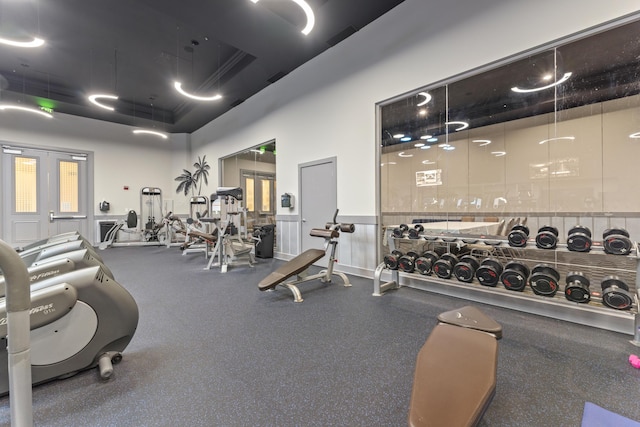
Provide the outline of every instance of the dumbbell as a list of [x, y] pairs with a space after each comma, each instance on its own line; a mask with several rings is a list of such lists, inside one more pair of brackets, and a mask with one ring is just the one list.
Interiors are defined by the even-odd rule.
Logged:
[[398, 268], [398, 262], [400, 258], [404, 255], [401, 251], [397, 250], [393, 250], [390, 254], [385, 255], [383, 261], [385, 265], [385, 268], [392, 270], [397, 270]]
[[564, 291], [565, 296], [567, 300], [579, 303], [588, 303], [590, 300], [590, 280], [580, 272], [568, 272], [566, 279], [566, 285]]
[[433, 271], [439, 278], [446, 279], [450, 278], [452, 274], [453, 268], [459, 261], [457, 256], [451, 253], [447, 252], [440, 257], [433, 265]]
[[526, 225], [522, 224], [516, 224], [511, 230], [508, 235], [508, 242], [510, 246], [515, 247], [525, 247], [529, 236], [529, 229]]
[[434, 263], [438, 260], [439, 256], [436, 252], [432, 251], [427, 251], [415, 260], [415, 268], [419, 273], [423, 275], [427, 275], [431, 274]]
[[603, 234], [603, 246], [605, 253], [616, 255], [626, 255], [630, 253], [633, 245], [629, 237], [628, 231], [623, 228], [612, 228], [604, 231]]
[[629, 291], [628, 285], [617, 276], [612, 275], [604, 277], [601, 283], [602, 292], [602, 301], [605, 306], [619, 310], [626, 310], [631, 308], [633, 303], [633, 296]]
[[399, 226], [394, 228], [392, 232], [393, 237], [396, 238], [402, 238], [409, 228], [406, 224], [400, 224]]
[[412, 273], [415, 268], [415, 261], [419, 256], [418, 252], [412, 251], [408, 251], [405, 255], [401, 256], [398, 260], [398, 269], [403, 272]]
[[516, 291], [521, 291], [525, 289], [530, 272], [528, 266], [523, 263], [516, 261], [510, 261], [504, 266], [504, 270], [500, 276], [500, 281], [506, 289]]
[[477, 258], [471, 255], [465, 255], [460, 258], [458, 264], [457, 262], [453, 268], [453, 273], [457, 279], [459, 281], [468, 283], [473, 281], [476, 271], [480, 265], [480, 264]]
[[590, 229], [587, 227], [577, 225], [569, 230], [567, 240], [566, 242], [568, 251], [584, 252], [588, 252], [591, 250], [592, 242], [591, 236], [592, 236]]
[[539, 229], [535, 239], [536, 246], [541, 249], [555, 249], [557, 245], [558, 241], [558, 230], [555, 226], [545, 225]]
[[529, 283], [534, 293], [538, 295], [551, 297], [555, 295], [558, 289], [558, 282], [560, 278], [560, 275], [556, 269], [547, 264], [537, 264], [531, 271], [531, 275], [529, 279]]
[[476, 271], [476, 276], [481, 285], [495, 287], [499, 281], [500, 277], [502, 273], [503, 269], [502, 265], [498, 259], [490, 257], [483, 260], [481, 264]]
[[422, 224], [416, 224], [415, 223], [414, 228], [408, 230], [408, 235], [409, 239], [419, 239], [420, 237], [420, 233], [424, 231], [424, 228]]

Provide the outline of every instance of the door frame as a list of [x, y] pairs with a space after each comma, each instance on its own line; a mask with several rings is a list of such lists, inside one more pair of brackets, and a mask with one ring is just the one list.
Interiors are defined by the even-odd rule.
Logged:
[[[95, 244], [95, 228], [94, 191], [94, 152], [83, 150], [50, 146], [43, 146], [0, 140], [0, 147], [3, 151], [0, 154], [0, 187], [3, 195], [12, 190], [7, 187], [10, 183], [5, 182], [2, 157], [5, 155], [4, 148], [13, 149], [20, 149], [47, 152], [53, 152], [62, 154], [82, 156], [86, 157], [87, 167], [87, 180], [86, 184], [87, 188], [86, 200], [87, 224], [87, 235], [82, 236], [93, 244]], [[0, 236], [4, 241], [5, 233], [4, 219], [0, 223]], [[4, 217], [4, 202], [3, 206], [0, 210], [0, 214]]]

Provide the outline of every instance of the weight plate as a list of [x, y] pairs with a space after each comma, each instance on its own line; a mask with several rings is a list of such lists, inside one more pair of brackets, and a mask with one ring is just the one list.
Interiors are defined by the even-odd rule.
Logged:
[[445, 279], [449, 279], [452, 273], [453, 265], [450, 260], [441, 258], [433, 264], [433, 272], [440, 278]]
[[602, 298], [603, 304], [608, 307], [619, 310], [626, 310], [631, 308], [633, 303], [633, 297], [629, 290], [628, 285], [616, 276], [608, 276], [602, 279], [601, 285], [603, 293]]
[[519, 231], [523, 232], [526, 236], [528, 236], [530, 232], [528, 227], [526, 225], [522, 224], [518, 224], [514, 226], [513, 226], [511, 230], [512, 231]]
[[498, 274], [499, 275], [503, 272], [503, 267], [501, 263], [498, 259], [494, 258], [487, 258], [482, 261], [481, 265], [485, 266], [489, 266], [493, 267]]
[[398, 259], [398, 270], [409, 273], [413, 272], [415, 267], [415, 258], [407, 255], [403, 256]]
[[569, 236], [576, 233], [581, 233], [585, 234], [589, 237], [593, 237], [592, 236], [590, 229], [586, 226], [576, 225], [569, 230], [568, 235]]
[[398, 238], [402, 238], [404, 234], [404, 230], [403, 230], [400, 228], [394, 228], [392, 232], [393, 236], [393, 237]]
[[580, 232], [576, 232], [569, 235], [566, 243], [567, 245], [567, 249], [571, 251], [582, 252], [589, 252], [592, 245], [592, 241], [590, 235]]
[[487, 258], [482, 261], [481, 265], [476, 271], [476, 276], [481, 285], [495, 287], [499, 281], [502, 270], [502, 265], [497, 259], [493, 258]]
[[457, 237], [445, 236], [440, 236], [440, 237], [444, 242], [451, 243], [455, 242], [459, 239]]
[[521, 271], [514, 269], [505, 269], [501, 275], [500, 280], [506, 289], [516, 291], [522, 291], [526, 286], [528, 276], [523, 275]]
[[527, 265], [523, 263], [516, 261], [509, 261], [504, 267], [505, 271], [509, 269], [512, 270], [516, 270], [521, 272], [521, 273], [525, 278], [525, 279], [529, 277], [530, 273], [530, 271]]
[[535, 238], [536, 246], [541, 249], [555, 249], [557, 245], [557, 235], [547, 230], [543, 230], [538, 233]]
[[550, 265], [546, 264], [537, 264], [531, 271], [531, 275], [538, 274], [548, 275], [552, 277], [557, 281], [559, 281], [560, 277], [560, 275], [557, 270]]
[[452, 265], [452, 266], [459, 262], [459, 260], [457, 256], [451, 253], [446, 253], [442, 255], [441, 255], [440, 259], [449, 261]]
[[408, 235], [409, 239], [419, 239], [420, 237], [420, 231], [416, 229], [411, 229], [408, 231]]
[[418, 223], [414, 225], [414, 229], [418, 231], [418, 232], [422, 232], [424, 231], [424, 227], [423, 225]]
[[580, 272], [568, 272], [566, 279], [566, 284], [564, 292], [567, 300], [579, 303], [588, 303], [591, 297], [589, 288], [590, 284], [589, 279]]
[[548, 232], [556, 236], [557, 237], [559, 233], [558, 234], [558, 230], [556, 227], [549, 225], [544, 225], [546, 226], [542, 226], [538, 231], [538, 233], [544, 232]]
[[471, 255], [463, 255], [459, 260], [460, 263], [467, 263], [472, 267], [474, 271], [478, 268], [480, 264], [477, 258]]
[[626, 229], [618, 227], [614, 228], [610, 228], [603, 231], [603, 240], [605, 239], [610, 235], [621, 235], [626, 237], [630, 237], [629, 233]]
[[532, 274], [529, 280], [530, 285], [535, 294], [550, 297], [555, 295], [557, 291], [558, 287], [558, 283], [556, 279], [548, 274], [542, 273], [532, 273]]
[[528, 238], [528, 234], [526, 234], [521, 230], [512, 230], [508, 235], [508, 242], [510, 246], [515, 247], [525, 247], [527, 243]]
[[474, 244], [478, 242], [478, 238], [461, 238], [462, 242], [468, 244]]
[[434, 261], [430, 258], [424, 257], [420, 257], [416, 259], [415, 264], [415, 268], [419, 273], [423, 275], [427, 275], [431, 274], [432, 270], [433, 263]]
[[453, 268], [453, 273], [459, 281], [468, 283], [473, 281], [475, 270], [472, 265], [466, 262], [462, 262], [457, 263]]
[[616, 255], [627, 255], [631, 252], [633, 245], [630, 239], [626, 236], [619, 234], [610, 234], [603, 241], [603, 246], [605, 253]]

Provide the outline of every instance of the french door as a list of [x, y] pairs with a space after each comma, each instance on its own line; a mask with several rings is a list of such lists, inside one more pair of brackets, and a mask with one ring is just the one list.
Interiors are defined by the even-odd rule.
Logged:
[[2, 239], [13, 246], [19, 246], [65, 232], [77, 231], [90, 240], [89, 232], [92, 215], [90, 211], [89, 183], [90, 155], [85, 153], [68, 153], [43, 149], [17, 147], [13, 146], [3, 146], [2, 156]]

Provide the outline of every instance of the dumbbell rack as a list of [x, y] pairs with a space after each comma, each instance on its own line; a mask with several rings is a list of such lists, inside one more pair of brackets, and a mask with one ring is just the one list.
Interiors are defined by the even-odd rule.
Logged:
[[[554, 267], [561, 275], [557, 292], [553, 297], [536, 295], [528, 284], [523, 291], [508, 290], [500, 283], [495, 287], [482, 286], [477, 279], [470, 283], [460, 282], [453, 276], [449, 279], [442, 279], [434, 275], [424, 275], [387, 269], [383, 262], [378, 266], [374, 275], [374, 296], [378, 296], [389, 290], [404, 286], [503, 307], [571, 322], [633, 335], [632, 343], [640, 347], [640, 318], [639, 313], [640, 287], [637, 282], [640, 277], [640, 259], [637, 242], [633, 244], [633, 249], [629, 255], [613, 255], [605, 253], [599, 242], [595, 242], [590, 252], [579, 252], [569, 251], [564, 243], [558, 243], [556, 249], [539, 249], [531, 240], [522, 249], [509, 246], [505, 237], [500, 236], [470, 237], [453, 234], [436, 234], [422, 233], [418, 239], [393, 237], [391, 230], [395, 227], [386, 227], [385, 235], [389, 251], [397, 249], [405, 253], [411, 250], [421, 252], [439, 246], [465, 248], [480, 260], [490, 257], [499, 259], [503, 265], [510, 261], [520, 261], [531, 268], [535, 265], [543, 263]], [[616, 275], [627, 284], [634, 297], [632, 307], [627, 310], [617, 310], [603, 305], [598, 293], [602, 278], [610, 275]], [[578, 303], [567, 300], [564, 294], [565, 279], [568, 272], [581, 271], [590, 281], [591, 300], [587, 303]], [[390, 272], [391, 280], [384, 282], [382, 276], [388, 277]]]

